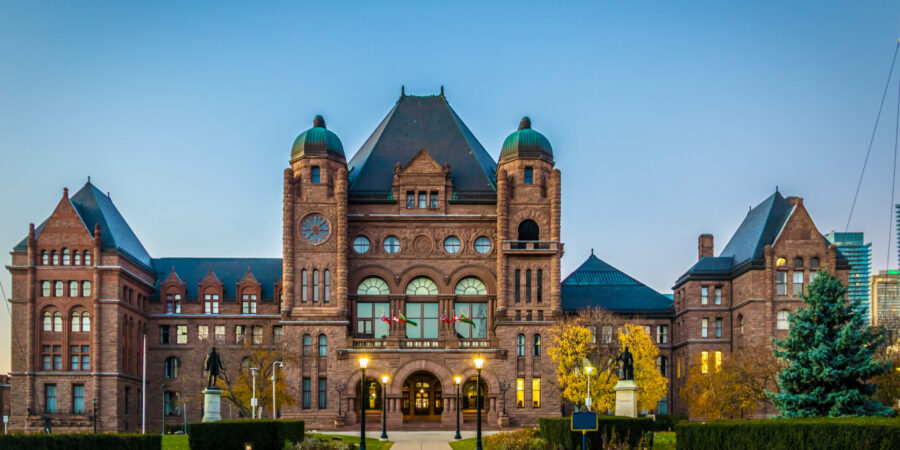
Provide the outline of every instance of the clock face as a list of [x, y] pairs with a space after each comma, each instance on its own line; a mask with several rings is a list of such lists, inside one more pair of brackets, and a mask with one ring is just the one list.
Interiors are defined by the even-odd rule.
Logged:
[[328, 238], [330, 231], [330, 226], [327, 220], [322, 216], [318, 214], [310, 214], [303, 219], [300, 225], [300, 231], [302, 238], [314, 245], [320, 244]]

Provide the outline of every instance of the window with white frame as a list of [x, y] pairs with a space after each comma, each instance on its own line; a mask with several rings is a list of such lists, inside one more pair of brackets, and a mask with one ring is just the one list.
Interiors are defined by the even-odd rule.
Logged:
[[714, 304], [717, 305], [721, 305], [722, 303], [722, 288], [720, 287], [716, 287], [714, 291]]
[[701, 287], [701, 304], [703, 305], [707, 305], [708, 303], [708, 287]]
[[701, 337], [705, 337], [704, 338], [708, 337], [708, 318], [702, 318], [701, 321]]
[[778, 330], [785, 330], [789, 329], [789, 314], [787, 310], [782, 310], [777, 313], [776, 320], [776, 326]]
[[794, 296], [798, 296], [803, 293], [804, 281], [804, 271], [798, 270], [793, 272], [793, 277], [792, 292]]
[[242, 314], [257, 314], [257, 294], [242, 294]]
[[204, 310], [205, 314], [219, 314], [219, 294], [204, 294]]

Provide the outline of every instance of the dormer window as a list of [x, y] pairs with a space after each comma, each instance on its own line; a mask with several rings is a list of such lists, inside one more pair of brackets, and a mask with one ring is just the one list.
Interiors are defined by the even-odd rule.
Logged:
[[204, 310], [206, 314], [219, 314], [219, 294], [205, 294], [204, 299]]
[[242, 314], [257, 314], [257, 294], [242, 294]]
[[526, 167], [524, 173], [524, 184], [533, 184], [533, 168], [531, 167]]
[[321, 180], [320, 167], [316, 166], [312, 166], [311, 169], [311, 182], [315, 184], [317, 184], [321, 182]]
[[181, 294], [167, 294], [166, 299], [166, 314], [181, 314]]

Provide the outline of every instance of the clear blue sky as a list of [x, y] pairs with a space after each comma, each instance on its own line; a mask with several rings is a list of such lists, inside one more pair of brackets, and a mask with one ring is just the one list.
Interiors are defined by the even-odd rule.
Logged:
[[[594, 250], [599, 257], [664, 293], [695, 260], [697, 234], [714, 232], [718, 253], [751, 206], [780, 188], [785, 195], [800, 195], [823, 233], [844, 227], [891, 57], [900, 33], [897, 2], [626, 2], [544, 3], [516, 2], [324, 2], [295, 3], [158, 2], [0, 2], [0, 216], [0, 247], [10, 249], [26, 234], [28, 223], [45, 220], [66, 187], [80, 189], [88, 175], [110, 195], [152, 256], [281, 256], [281, 182], [293, 139], [321, 112], [351, 156], [394, 104], [403, 83], [411, 94], [435, 94], [443, 83], [452, 106], [493, 156], [524, 114], [551, 140], [563, 180], [563, 236], [566, 243], [565, 276]], [[888, 248], [891, 156], [897, 92], [895, 77], [851, 229], [864, 232], [873, 244], [875, 269], [884, 269]], [[0, 372], [9, 369], [9, 316], [0, 309]], [[9, 295], [9, 274], [3, 270], [0, 280]]]

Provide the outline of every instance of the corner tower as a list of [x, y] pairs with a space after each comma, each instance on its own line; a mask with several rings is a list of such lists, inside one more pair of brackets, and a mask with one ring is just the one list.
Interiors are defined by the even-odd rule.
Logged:
[[560, 296], [560, 262], [563, 252], [563, 245], [560, 241], [561, 183], [561, 172], [554, 168], [553, 152], [549, 141], [545, 136], [531, 128], [531, 119], [525, 116], [521, 121], [518, 130], [509, 135], [504, 142], [497, 170], [497, 233], [500, 244], [497, 257], [498, 283], [498, 309], [519, 320], [549, 320], [561, 311]]
[[290, 166], [284, 173], [283, 250], [283, 292], [282, 305], [285, 318], [301, 314], [307, 317], [311, 315], [331, 316], [347, 309], [346, 301], [347, 165], [341, 141], [336, 134], [327, 129], [324, 118], [318, 114], [313, 120], [313, 127], [300, 134], [293, 143]]

